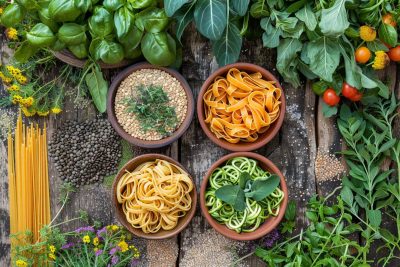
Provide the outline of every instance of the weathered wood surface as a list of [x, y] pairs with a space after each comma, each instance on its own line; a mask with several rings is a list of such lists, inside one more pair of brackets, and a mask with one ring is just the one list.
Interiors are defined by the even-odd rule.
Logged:
[[[281, 169], [287, 180], [289, 191], [289, 198], [295, 200], [298, 204], [298, 229], [306, 224], [304, 213], [305, 206], [310, 196], [316, 193], [325, 195], [338, 185], [339, 181], [318, 181], [314, 172], [317, 150], [334, 152], [341, 150], [342, 144], [334, 120], [324, 118], [321, 111], [321, 101], [312, 92], [310, 83], [305, 83], [299, 88], [293, 88], [286, 83], [282, 83], [286, 95], [287, 107], [284, 123], [280, 132], [270, 143], [256, 152], [268, 157]], [[134, 156], [151, 152], [169, 155], [180, 161], [190, 172], [196, 180], [196, 184], [198, 189], [205, 173], [211, 164], [216, 160], [229, 152], [213, 144], [204, 134], [195, 115], [190, 128], [180, 140], [165, 148], [156, 150], [141, 149], [133, 147]], [[210, 44], [192, 29], [187, 30], [184, 44], [182, 74], [189, 81], [196, 99], [203, 81], [218, 67], [211, 55]], [[99, 220], [106, 224], [116, 222], [113, 213], [110, 196], [110, 189], [104, 185], [90, 185], [80, 189], [72, 195], [71, 201], [61, 215], [61, 221], [75, 217], [79, 210], [86, 210], [94, 220]], [[189, 244], [196, 246], [196, 236], [211, 228], [202, 217], [199, 209], [191, 224], [177, 237], [167, 242], [155, 241], [137, 240], [139, 247], [143, 254], [141, 266], [156, 266], [151, 260], [158, 256], [146, 253], [147, 247], [169, 247], [168, 251], [157, 251], [158, 255], [170, 253], [168, 262], [164, 262], [161, 266], [178, 266], [185, 258], [185, 247]], [[0, 145], [0, 266], [9, 266], [9, 238], [8, 200], [7, 155], [6, 144], [3, 140]], [[276, 74], [275, 65], [275, 51], [262, 48], [261, 41], [249, 41], [244, 44], [240, 61], [255, 63], [264, 67]], [[75, 109], [71, 99], [67, 99], [63, 113], [59, 116], [41, 120], [47, 123], [49, 130], [49, 139], [57, 126], [68, 120], [82, 120], [98, 116], [92, 106], [82, 111]], [[59, 209], [58, 197], [61, 181], [51, 161], [50, 170], [52, 205], [52, 215]], [[245, 261], [246, 266], [265, 266], [257, 258], [250, 258]], [[68, 225], [68, 229], [74, 229], [79, 226], [81, 222], [74, 222]], [[399, 81], [392, 76], [397, 92], [400, 96]], [[3, 44], [1, 59], [3, 63], [6, 59], [5, 46]], [[110, 81], [114, 73], [109, 73]], [[398, 125], [396, 129], [400, 132]]]

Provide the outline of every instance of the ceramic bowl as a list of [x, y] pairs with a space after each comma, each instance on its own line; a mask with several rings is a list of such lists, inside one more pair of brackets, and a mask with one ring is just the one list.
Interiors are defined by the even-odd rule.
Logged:
[[[204, 216], [209, 224], [219, 233], [229, 238], [236, 240], [245, 241], [258, 239], [266, 235], [278, 226], [284, 216], [288, 201], [288, 191], [285, 179], [280, 170], [267, 158], [258, 154], [250, 152], [235, 152], [227, 155], [221, 158], [212, 165], [204, 176], [201, 186], [200, 193], [200, 205], [203, 216]], [[210, 177], [216, 168], [224, 164], [230, 159], [235, 157], [248, 157], [257, 160], [260, 167], [280, 177], [280, 187], [284, 194], [284, 198], [280, 205], [280, 209], [278, 216], [269, 218], [254, 231], [248, 233], [246, 232], [238, 233], [217, 222], [209, 213], [205, 203], [205, 194], [208, 184], [209, 177]]]
[[[284, 118], [286, 107], [285, 95], [277, 78], [268, 71], [260, 66], [248, 63], [234, 63], [220, 68], [211, 75], [203, 84], [199, 93], [197, 101], [197, 113], [200, 124], [205, 133], [211, 141], [223, 148], [232, 151], [250, 151], [255, 150], [265, 145], [275, 137], [282, 125]], [[276, 86], [282, 89], [280, 112], [278, 119], [273, 123], [267, 131], [259, 135], [258, 139], [253, 142], [239, 142], [234, 144], [222, 139], [217, 138], [215, 134], [210, 130], [209, 125], [205, 121], [204, 107], [203, 100], [203, 96], [208, 88], [214, 81], [217, 76], [226, 76], [227, 72], [232, 68], [235, 68], [250, 73], [260, 72], [265, 79], [269, 81], [275, 81], [275, 86]]]
[[144, 233], [141, 229], [135, 228], [128, 222], [122, 208], [121, 204], [119, 204], [116, 195], [117, 185], [120, 179], [126, 171], [132, 171], [138, 166], [143, 163], [157, 159], [161, 159], [169, 162], [181, 168], [188, 173], [189, 173], [180, 163], [170, 157], [160, 154], [146, 154], [133, 158], [122, 167], [117, 174], [114, 180], [112, 188], [112, 199], [115, 215], [119, 222], [129, 231], [136, 236], [148, 239], [164, 239], [169, 238], [175, 236], [183, 230], [189, 223], [192, 219], [195, 213], [196, 209], [197, 199], [197, 195], [195, 183], [194, 179], [189, 175], [193, 182], [194, 188], [190, 194], [192, 201], [191, 209], [186, 213], [186, 215], [180, 218], [177, 225], [174, 229], [166, 231], [167, 230], [161, 230], [156, 233]]
[[[175, 70], [168, 68], [160, 67], [152, 65], [146, 62], [147, 63], [139, 63], [131, 66], [125, 69], [115, 77], [108, 91], [107, 106], [107, 110], [108, 118], [113, 127], [119, 135], [130, 143], [145, 148], [157, 148], [169, 145], [181, 137], [188, 128], [193, 118], [194, 110], [194, 98], [191, 89], [189, 85], [182, 75]], [[117, 120], [115, 112], [115, 99], [117, 91], [122, 81], [126, 79], [131, 73], [141, 69], [158, 69], [168, 73], [179, 81], [183, 88], [186, 94], [188, 103], [187, 104], [187, 112], [184, 120], [179, 127], [171, 135], [160, 140], [144, 140], [134, 137], [124, 130]]]

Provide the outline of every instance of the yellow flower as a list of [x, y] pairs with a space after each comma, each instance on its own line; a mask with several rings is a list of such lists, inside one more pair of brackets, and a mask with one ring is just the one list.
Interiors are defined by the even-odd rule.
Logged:
[[49, 248], [49, 249], [51, 253], [55, 253], [56, 249], [54, 245], [50, 245]]
[[37, 113], [39, 116], [46, 116], [51, 112], [49, 110], [45, 111], [42, 111], [38, 110]]
[[94, 250], [94, 252], [96, 252], [100, 249], [96, 247], [92, 250]]
[[128, 244], [124, 241], [120, 241], [118, 244], [118, 248], [119, 246], [121, 250], [121, 252], [125, 252], [129, 250], [129, 248]]
[[374, 41], [376, 38], [376, 31], [372, 27], [364, 25], [359, 28], [360, 36], [361, 39], [368, 42]]
[[24, 99], [20, 100], [20, 103], [25, 106], [28, 107], [32, 106], [34, 102], [34, 98], [32, 97], [28, 97], [26, 98], [22, 98]]
[[36, 113], [37, 112], [33, 109], [29, 109], [23, 106], [22, 108], [21, 106], [21, 109], [25, 116], [28, 117], [34, 116]]
[[6, 35], [8, 39], [13, 40], [17, 40], [18, 38], [18, 31], [14, 28], [11, 27], [11, 28], [6, 29]]
[[55, 260], [56, 260], [56, 258], [55, 254], [51, 253], [48, 254], [48, 255], [50, 259]]
[[99, 244], [99, 239], [100, 238], [97, 237], [93, 238], [93, 244], [96, 246], [100, 245]]
[[139, 258], [140, 256], [140, 254], [138, 250], [134, 245], [130, 245], [129, 247], [134, 253], [133, 255], [135, 258]]
[[90, 236], [86, 235], [82, 238], [82, 241], [85, 243], [90, 243]]
[[63, 110], [61, 108], [57, 107], [53, 107], [51, 110], [52, 113], [54, 114], [58, 114]]
[[0, 15], [3, 14], [3, 10], [4, 11], [2, 7], [0, 7]]
[[375, 58], [372, 65], [373, 69], [378, 70], [384, 69], [388, 64], [389, 64], [390, 60], [387, 54], [383, 51], [376, 51], [375, 54]]
[[14, 84], [10, 86], [6, 89], [9, 91], [19, 91], [20, 87], [16, 84]]
[[118, 231], [119, 230], [119, 226], [115, 225], [112, 225], [112, 229], [111, 227], [112, 231]]
[[14, 104], [18, 103], [22, 100], [22, 96], [18, 95], [13, 95], [12, 98], [12, 103]]
[[24, 267], [28, 266], [27, 262], [26, 262], [23, 260], [20, 259], [16, 261], [16, 266], [20, 267]]
[[26, 77], [21, 74], [20, 75], [16, 75], [15, 79], [19, 82], [18, 83], [22, 84], [26, 84], [27, 82], [27, 77]]

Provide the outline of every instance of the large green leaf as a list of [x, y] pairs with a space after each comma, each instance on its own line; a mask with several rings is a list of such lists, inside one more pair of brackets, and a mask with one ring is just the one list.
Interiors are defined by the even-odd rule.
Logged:
[[130, 30], [134, 27], [134, 15], [128, 8], [123, 6], [124, 7], [119, 8], [114, 14], [114, 24], [118, 39], [122, 38], [127, 35]]
[[314, 31], [317, 25], [317, 21], [316, 16], [311, 7], [309, 6], [311, 5], [307, 5], [301, 9], [295, 14], [298, 19], [304, 22], [308, 29], [312, 31]]
[[221, 66], [236, 62], [239, 57], [242, 44], [242, 37], [239, 30], [234, 23], [230, 23], [226, 28], [223, 36], [218, 40], [212, 43], [213, 48], [213, 52], [216, 57], [218, 64]]
[[174, 17], [176, 21], [176, 36], [179, 41], [180, 41], [184, 31], [187, 26], [193, 19], [194, 14], [193, 13], [194, 4], [192, 4], [182, 8], [176, 12]]
[[227, 6], [226, 1], [222, 0], [198, 0], [196, 4], [194, 14], [194, 18], [196, 26], [200, 33], [206, 37], [211, 40], [217, 40], [221, 38], [227, 25]]
[[347, 12], [344, 4], [348, 1], [352, 2], [352, 0], [336, 0], [333, 6], [327, 9], [323, 9], [321, 13], [321, 20], [319, 24], [322, 33], [328, 36], [334, 36], [336, 37], [342, 35], [349, 26], [350, 24], [347, 17]]
[[384, 23], [383, 22], [379, 28], [379, 36], [382, 41], [393, 47], [396, 46], [398, 37], [397, 30], [391, 25]]
[[339, 64], [340, 60], [340, 51], [337, 43], [331, 40], [326, 37], [322, 37], [318, 39], [309, 43], [307, 47], [307, 55], [310, 60], [310, 70], [316, 74], [322, 79], [329, 82], [332, 82], [332, 76]]
[[268, 196], [279, 186], [280, 182], [280, 178], [279, 176], [274, 174], [267, 178], [258, 179], [254, 181], [251, 187], [251, 191], [245, 193], [245, 196], [248, 197], [252, 198], [257, 201], [260, 201], [264, 199]]
[[231, 0], [231, 2], [233, 10], [237, 12], [239, 14], [237, 15], [243, 16], [245, 15], [248, 9], [249, 4], [250, 0]]
[[108, 88], [108, 84], [107, 82], [103, 77], [103, 75], [99, 68], [95, 67], [93, 67], [92, 71], [87, 74], [86, 75], [85, 80], [94, 103], [99, 112], [104, 113], [106, 110], [106, 101]]
[[289, 39], [284, 39], [281, 44], [277, 49], [277, 63], [276, 65], [278, 70], [281, 74], [287, 72], [285, 71], [289, 70], [291, 64], [297, 56], [297, 54], [302, 48], [302, 43], [297, 39], [291, 38], [287, 38]]
[[246, 207], [245, 198], [245, 194], [243, 190], [241, 189], [239, 185], [225, 185], [215, 191], [216, 197], [229, 204], [232, 205], [235, 210], [240, 211], [244, 211]]
[[36, 53], [38, 49], [32, 46], [27, 42], [29, 41], [25, 41], [21, 43], [21, 44], [16, 50], [14, 54], [14, 59], [21, 63], [25, 63], [28, 59]]
[[164, 7], [166, 14], [170, 17], [171, 17], [185, 4], [191, 1], [189, 0], [164, 0]]
[[271, 18], [263, 18], [260, 23], [261, 26], [265, 31], [262, 36], [263, 43], [264, 47], [273, 48], [275, 48], [279, 46], [280, 37], [282, 34], [282, 30], [278, 27], [274, 27], [271, 22]]

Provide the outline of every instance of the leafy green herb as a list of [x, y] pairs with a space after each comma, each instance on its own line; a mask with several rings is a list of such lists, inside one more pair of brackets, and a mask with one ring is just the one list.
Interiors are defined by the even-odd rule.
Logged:
[[93, 101], [98, 111], [102, 113], [106, 111], [106, 101], [108, 88], [108, 84], [107, 82], [103, 77], [103, 75], [100, 69], [97, 65], [92, 65], [89, 67], [90, 71], [90, 72], [85, 75], [84, 77]]
[[233, 208], [237, 211], [244, 211], [246, 207], [245, 197], [245, 193], [244, 192], [240, 187], [239, 185], [226, 185], [216, 190], [215, 193], [216, 197], [229, 204], [233, 206]]
[[280, 179], [278, 175], [273, 174], [272, 176], [257, 179], [251, 184], [251, 188], [250, 191], [245, 193], [246, 197], [252, 198], [253, 199], [257, 201], [260, 201], [264, 199], [268, 196], [278, 187], [280, 183]]
[[162, 87], [153, 85], [147, 86], [143, 85], [133, 89], [137, 91], [137, 97], [133, 97], [124, 99], [124, 103], [128, 106], [127, 111], [135, 114], [141, 125], [140, 125], [144, 132], [155, 131], [163, 135], [167, 136], [176, 128], [178, 121], [174, 107], [169, 106], [169, 100], [168, 96], [164, 91]]

